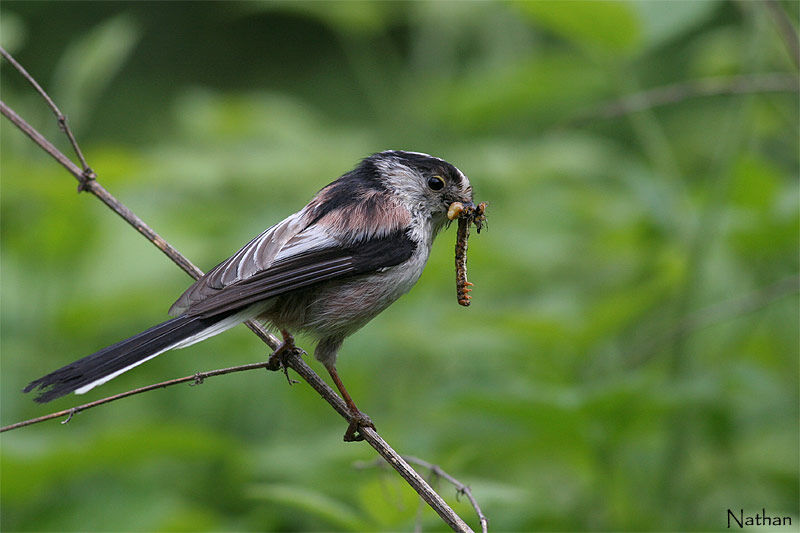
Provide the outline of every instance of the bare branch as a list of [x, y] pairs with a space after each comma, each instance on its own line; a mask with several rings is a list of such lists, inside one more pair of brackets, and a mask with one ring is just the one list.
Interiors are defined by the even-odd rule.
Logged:
[[[84, 190], [90, 192], [132, 226], [183, 270], [195, 279], [199, 278], [204, 273], [153, 230], [149, 226], [106, 190], [96, 179], [96, 175], [92, 172], [90, 176], [85, 175], [76, 165], [14, 111], [0, 100], [0, 112], [72, 174], [79, 182], [79, 190]], [[280, 341], [259, 324], [248, 320], [245, 325], [250, 329], [274, 350], [280, 345]]]
[[[455, 487], [458, 496], [462, 494], [468, 498], [480, 521], [482, 533], [487, 533], [488, 529], [488, 519], [483, 513], [479, 505], [473, 495], [469, 486], [461, 482], [456, 478], [446, 472], [439, 466], [414, 456], [403, 456], [403, 459], [409, 463], [428, 469], [434, 476], [444, 479]], [[367, 463], [363, 462], [357, 462], [354, 467], [358, 468], [378, 467], [386, 464], [379, 460]]]
[[800, 40], [796, 29], [786, 12], [776, 0], [765, 0], [764, 4], [772, 17], [783, 39], [789, 55], [796, 67], [800, 67]]
[[[364, 428], [360, 431], [366, 440], [420, 495], [440, 516], [448, 524], [456, 531], [472, 531], [418, 473], [411, 468], [388, 444], [373, 428]], [[270, 370], [277, 370], [276, 361], [271, 358], [268, 361], [209, 371], [149, 385], [68, 409], [2, 427], [0, 433], [46, 421], [67, 416], [63, 423], [69, 422], [75, 414], [85, 410], [138, 394], [187, 382], [200, 383], [207, 378], [226, 374], [263, 368]], [[345, 420], [349, 421], [352, 416], [344, 401], [304, 362], [299, 354], [289, 354], [282, 362], [294, 370], [310, 384]]]
[[186, 272], [197, 279], [203, 272], [195, 266], [162, 238], [143, 221], [113, 196], [101, 185], [96, 181], [94, 173], [88, 179], [78, 167], [13, 110], [0, 100], [0, 112], [72, 174], [80, 183], [80, 190], [85, 190], [91, 193], [99, 199], [157, 247]]
[[609, 119], [652, 108], [681, 102], [694, 98], [708, 96], [776, 92], [800, 92], [800, 82], [796, 75], [781, 73], [769, 73], [726, 77], [707, 78], [672, 84], [624, 96], [617, 100], [602, 105], [579, 115], [569, 122], [584, 122], [591, 119]]
[[477, 502], [472, 494], [470, 487], [462, 483], [457, 479], [446, 472], [439, 466], [428, 462], [413, 456], [404, 456], [404, 459], [410, 463], [429, 469], [435, 475], [444, 479], [450, 483], [455, 487], [458, 494], [462, 494], [466, 496], [475, 510], [481, 525], [482, 533], [487, 533], [488, 529], [488, 520], [482, 511]]
[[47, 153], [54, 158], [80, 181], [84, 180], [82, 172], [70, 159], [65, 156], [53, 145], [14, 111], [0, 100], [0, 110], [2, 114], [27, 135]]
[[69, 422], [75, 414], [92, 408], [124, 398], [161, 388], [165, 388], [182, 383], [191, 382], [195, 384], [201, 384], [205, 379], [216, 376], [261, 368], [268, 368], [271, 362], [262, 362], [198, 373], [184, 377], [170, 380], [142, 387], [84, 404], [68, 409], [9, 425], [0, 428], [0, 433], [31, 425], [53, 419], [68, 416], [66, 420], [62, 421], [62, 425]]
[[[181, 268], [196, 279], [202, 272], [99, 184], [94, 173], [87, 175], [9, 107], [0, 101], [0, 112], [77, 178], [80, 184], [79, 189], [89, 191], [137, 230]], [[366, 441], [392, 466], [454, 531], [471, 532], [469, 527], [410, 465], [372, 428], [364, 428], [360, 430]], [[302, 359], [299, 354], [293, 353], [283, 359], [284, 364], [293, 369], [317, 391], [342, 417], [350, 422], [351, 414], [345, 403]], [[245, 324], [274, 350], [280, 345], [279, 341], [258, 323], [250, 321]], [[4, 49], [2, 54], [31, 81], [48, 102], [53, 102], [41, 88]], [[52, 415], [45, 419], [68, 415], [72, 417], [77, 411], [78, 407]], [[274, 369], [274, 361], [268, 361], [263, 368]], [[160, 388], [164, 384], [155, 384], [151, 388]], [[128, 396], [139, 392], [122, 393]]]
[[72, 131], [68, 126], [66, 117], [60, 110], [54, 102], [38, 83], [4, 48], [0, 47], [0, 55], [10, 62], [14, 67], [34, 88], [46, 102], [55, 115], [57, 119], [60, 129], [66, 134], [82, 166], [83, 172], [88, 176], [92, 172], [85, 159]]

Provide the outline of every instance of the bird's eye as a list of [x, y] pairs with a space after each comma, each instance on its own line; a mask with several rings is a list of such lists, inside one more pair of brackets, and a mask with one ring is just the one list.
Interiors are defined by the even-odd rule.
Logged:
[[444, 187], [445, 183], [443, 179], [439, 176], [432, 176], [428, 179], [427, 184], [429, 188], [435, 191], [439, 191]]

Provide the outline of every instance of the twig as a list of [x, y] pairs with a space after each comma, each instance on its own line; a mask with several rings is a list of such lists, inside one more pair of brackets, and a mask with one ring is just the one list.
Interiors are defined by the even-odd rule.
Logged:
[[[406, 462], [428, 469], [432, 474], [445, 480], [455, 487], [457, 495], [464, 495], [468, 498], [480, 521], [482, 533], [487, 533], [488, 529], [488, 520], [473, 495], [469, 486], [461, 482], [437, 465], [416, 457], [404, 455], [403, 458]], [[379, 467], [385, 464], [379, 460], [369, 462], [358, 462], [353, 465], [357, 468]]]
[[[93, 171], [91, 179], [87, 180], [83, 171], [14, 111], [0, 99], [0, 112], [73, 175], [79, 182], [79, 190], [88, 191], [99, 199], [161, 251], [172, 261], [196, 280], [204, 273], [164, 239], [153, 230], [142, 220], [112, 195], [97, 181], [96, 176]], [[246, 325], [274, 350], [280, 345], [280, 341], [259, 324], [248, 320]]]
[[609, 119], [652, 108], [680, 102], [697, 97], [721, 95], [733, 95], [768, 92], [800, 92], [800, 82], [796, 75], [780, 73], [769, 73], [726, 77], [714, 77], [672, 84], [624, 96], [617, 100], [602, 105], [592, 110], [580, 114], [568, 122], [580, 123], [593, 119]]
[[155, 245], [187, 273], [197, 279], [203, 272], [184, 257], [155, 232], [143, 221], [114, 197], [101, 185], [94, 178], [87, 180], [82, 170], [70, 160], [4, 102], [0, 101], [0, 112], [72, 174], [81, 184], [81, 190], [86, 190], [95, 196]]
[[[77, 178], [80, 184], [79, 190], [87, 190], [92, 193], [157, 247], [177, 265], [194, 278], [201, 276], [202, 272], [147, 225], [129, 209], [116, 199], [98, 183], [93, 172], [91, 180], [71, 161], [4, 103], [0, 100], [0, 112]], [[364, 428], [359, 430], [365, 439], [412, 487], [437, 513], [453, 530], [461, 532], [472, 532], [469, 527], [410, 465], [386, 443], [380, 435], [372, 428]], [[299, 354], [293, 353], [284, 358], [284, 363], [295, 371], [305, 380], [344, 418], [349, 422], [352, 415], [344, 402], [302, 359]], [[281, 343], [261, 325], [249, 320], [246, 325], [275, 351]], [[51, 101], [44, 91], [36, 83], [39, 92], [46, 100]], [[264, 366], [271, 368], [274, 362], [268, 361]], [[11, 57], [6, 51], [0, 48], [7, 59]], [[13, 60], [12, 65], [21, 69], [17, 62]], [[60, 416], [78, 411], [69, 410]], [[64, 129], [68, 131], [68, 127], [64, 121]]]
[[247, 371], [260, 368], [265, 368], [271, 363], [267, 361], [204, 372], [200, 372], [193, 375], [161, 382], [142, 387], [67, 409], [2, 427], [0, 433], [31, 425], [53, 419], [68, 416], [66, 420], [62, 421], [62, 425], [69, 422], [75, 414], [97, 406], [142, 393], [161, 388], [165, 388], [182, 383], [191, 382], [198, 384], [202, 383], [205, 379], [212, 377], [236, 372]]
[[[365, 439], [415, 490], [439, 515], [454, 531], [472, 531], [467, 524], [463, 521], [413, 468], [381, 437], [375, 429], [366, 427], [358, 429]], [[344, 418], [349, 422], [352, 415], [345, 403], [305, 362], [298, 354], [292, 353], [285, 358], [285, 364], [294, 370], [307, 382]]]
[[467, 497], [474, 509], [480, 521], [482, 533], [487, 533], [488, 529], [488, 520], [482, 511], [476, 500], [472, 494], [470, 487], [462, 483], [457, 479], [446, 472], [439, 466], [428, 462], [413, 456], [404, 456], [404, 459], [410, 463], [427, 468], [437, 476], [442, 478], [454, 485], [458, 494], [462, 494]]
[[54, 102], [33, 77], [4, 49], [0, 46], [0, 55], [10, 62], [14, 67], [34, 88], [46, 102], [56, 117], [60, 128], [67, 136], [82, 166], [83, 174], [88, 178], [92, 172], [85, 159], [72, 131], [68, 126], [66, 117], [60, 110]]
[[772, 17], [783, 39], [789, 55], [796, 67], [800, 67], [800, 40], [796, 29], [786, 12], [776, 0], [765, 0], [764, 4]]

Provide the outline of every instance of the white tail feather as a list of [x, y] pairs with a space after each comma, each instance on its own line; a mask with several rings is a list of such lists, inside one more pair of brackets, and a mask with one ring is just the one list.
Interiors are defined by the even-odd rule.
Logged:
[[75, 390], [75, 394], [83, 394], [96, 387], [103, 384], [137, 366], [169, 350], [186, 347], [216, 335], [225, 331], [240, 323], [253, 318], [263, 311], [263, 305], [253, 305], [216, 323], [188, 338], [171, 345], [157, 352], [131, 364], [119, 370], [113, 372]]

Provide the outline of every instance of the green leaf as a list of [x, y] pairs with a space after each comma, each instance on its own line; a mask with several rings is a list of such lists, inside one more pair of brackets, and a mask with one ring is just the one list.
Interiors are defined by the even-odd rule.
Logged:
[[388, 21], [392, 19], [392, 13], [397, 10], [390, 3], [373, 2], [361, 0], [344, 2], [297, 1], [293, 2], [243, 2], [244, 10], [265, 11], [278, 11], [290, 13], [298, 13], [311, 18], [315, 18], [334, 29], [338, 30], [344, 33], [359, 33], [370, 34], [382, 31]]
[[336, 527], [356, 531], [363, 531], [369, 529], [368, 525], [361, 519], [351, 507], [320, 492], [305, 487], [285, 484], [258, 484], [250, 487], [248, 493], [251, 498], [263, 500], [281, 505], [294, 507], [305, 512], [313, 514]]
[[668, 1], [634, 0], [632, 3], [642, 23], [642, 33], [649, 46], [655, 46], [674, 38], [687, 31], [703, 23], [721, 3], [717, 0], [691, 1]]
[[119, 71], [136, 44], [140, 33], [137, 26], [129, 16], [122, 14], [103, 22], [67, 48], [56, 68], [53, 81], [53, 94], [59, 106], [70, 120], [70, 124], [73, 129], [86, 119], [89, 110], [95, 107], [97, 98], [109, 84], [115, 74]]
[[629, 51], [641, 43], [641, 30], [637, 15], [631, 4], [624, 2], [577, 1], [572, 2], [550, 1], [523, 1], [515, 4], [519, 9], [536, 23], [578, 44], [592, 48], [600, 47], [610, 51]]
[[364, 481], [358, 491], [359, 499], [362, 506], [376, 524], [380, 524], [383, 529], [401, 529], [403, 525], [411, 523], [417, 510], [419, 497], [407, 484], [392, 472], [379, 472], [379, 475], [372, 479]]
[[[19, 47], [21, 47], [25, 40], [26, 32], [25, 24], [21, 18], [13, 14], [4, 11], [0, 17], [0, 43], [9, 53], [14, 54]], [[7, 64], [4, 60], [3, 64]]]

